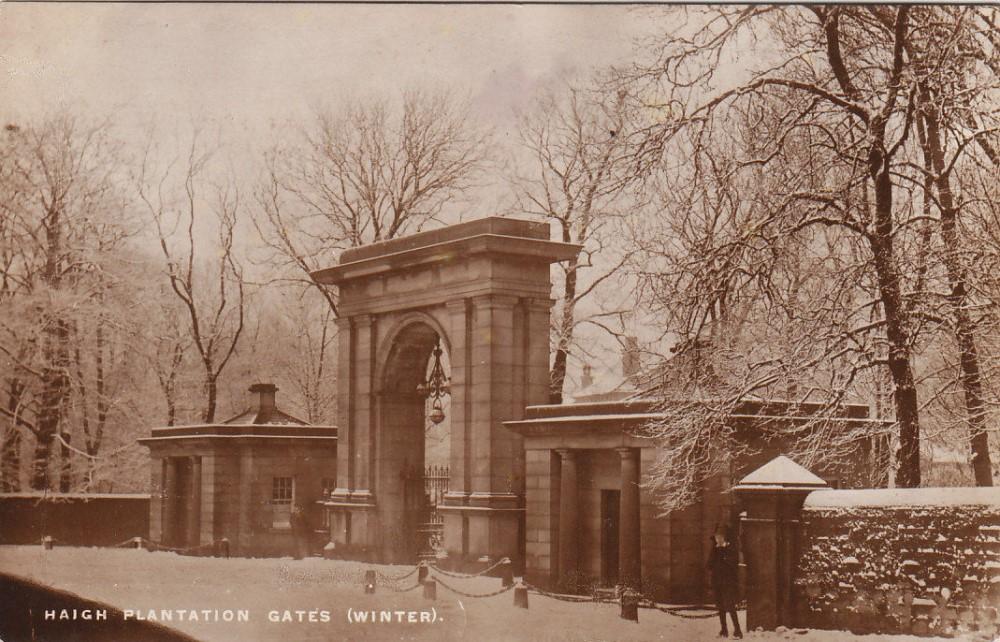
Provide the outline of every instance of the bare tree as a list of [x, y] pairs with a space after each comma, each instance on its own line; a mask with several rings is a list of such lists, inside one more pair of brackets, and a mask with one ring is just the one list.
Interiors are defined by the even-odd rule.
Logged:
[[[207, 423], [214, 422], [218, 401], [219, 378], [235, 352], [244, 328], [247, 297], [242, 267], [236, 256], [234, 238], [241, 207], [240, 193], [232, 179], [212, 185], [207, 175], [212, 154], [204, 151], [199, 142], [199, 134], [195, 131], [183, 162], [183, 169], [175, 177], [171, 166], [154, 176], [151, 145], [147, 146], [136, 183], [139, 197], [154, 224], [170, 287], [184, 308], [191, 340], [201, 364], [205, 402], [201, 420]], [[206, 227], [214, 232], [214, 245], [206, 249], [206, 260], [199, 260], [199, 232]], [[207, 203], [203, 195], [206, 191], [209, 195]], [[176, 355], [170, 357], [172, 365]]]
[[604, 93], [568, 85], [563, 92], [540, 97], [532, 110], [521, 116], [519, 130], [522, 147], [531, 162], [514, 180], [518, 211], [555, 223], [563, 242], [581, 244], [581, 255], [559, 265], [561, 294], [554, 324], [555, 345], [549, 396], [554, 404], [562, 401], [569, 355], [572, 349], [575, 331], [582, 319], [578, 318], [579, 303], [619, 273], [632, 254], [620, 244], [622, 220], [627, 213], [641, 207], [635, 195], [626, 193], [628, 172], [631, 168], [627, 117], [623, 96], [609, 100]]
[[[756, 168], [784, 171], [783, 184], [776, 185], [768, 213], [753, 221], [734, 247], [768, 249], [811, 228], [835, 230], [857, 256], [875, 286], [875, 299], [860, 304], [875, 315], [871, 323], [884, 338], [884, 359], [871, 349], [870, 364], [884, 363], [889, 372], [899, 441], [897, 485], [914, 487], [920, 483], [920, 417], [913, 351], [925, 323], [941, 323], [919, 294], [907, 290], [912, 263], [911, 241], [922, 215], [912, 207], [923, 183], [906, 157], [917, 118], [928, 105], [921, 97], [921, 67], [907, 49], [924, 35], [921, 9], [904, 6], [868, 7], [807, 7], [756, 6], [708, 8], [661, 40], [653, 63], [623, 74], [653, 119], [641, 136], [639, 162], [661, 159], [681, 142], [678, 133], [689, 132], [688, 143], [698, 147], [723, 126], [738, 120], [766, 125], [769, 131], [740, 157], [741, 172]], [[711, 83], [720, 80], [721, 59], [756, 38], [767, 38], [775, 50], [756, 67], [717, 90]], [[785, 169], [792, 151], [822, 161], [824, 172], [800, 174]], [[866, 328], [862, 324], [840, 329], [853, 338]], [[722, 266], [746, 277], [746, 265]]]
[[[73, 391], [71, 339], [76, 318], [98, 304], [108, 256], [118, 249], [129, 233], [124, 214], [126, 202], [116, 185], [123, 169], [118, 145], [106, 123], [89, 124], [65, 114], [26, 123], [6, 126], [0, 174], [2, 194], [2, 276], [0, 282], [5, 314], [0, 319], [0, 352], [5, 362], [7, 401], [0, 411], [9, 421], [4, 451], [8, 487], [15, 483], [14, 477], [21, 431], [27, 430], [35, 439], [30, 486], [39, 490], [48, 488], [55, 441], [65, 442], [72, 431], [66, 426], [66, 415]], [[60, 451], [66, 460], [71, 452], [63, 447]], [[68, 471], [60, 486], [69, 484]]]
[[973, 468], [977, 485], [992, 486], [992, 478], [983, 385], [975, 323], [971, 313], [967, 284], [967, 273], [963, 258], [965, 243], [958, 221], [962, 206], [953, 192], [951, 173], [971, 143], [979, 139], [988, 150], [1000, 131], [995, 120], [995, 106], [989, 103], [989, 96], [996, 97], [997, 81], [991, 61], [995, 64], [996, 48], [980, 39], [976, 19], [988, 15], [969, 7], [935, 7], [917, 11], [914, 16], [921, 35], [907, 40], [904, 45], [916, 73], [916, 126], [925, 175], [924, 191], [935, 190], [926, 200], [935, 204], [939, 214], [942, 257], [947, 273], [948, 300], [953, 318], [953, 331], [959, 355], [959, 382], [964, 393]]
[[253, 220], [270, 253], [268, 264], [283, 269], [285, 279], [317, 288], [335, 314], [337, 308], [335, 290], [313, 282], [307, 274], [333, 261], [335, 251], [418, 231], [439, 221], [449, 204], [464, 196], [473, 186], [485, 162], [487, 137], [471, 127], [468, 111], [446, 94], [404, 93], [398, 108], [385, 101], [351, 105], [338, 112], [322, 111], [288, 143], [277, 145], [266, 154], [266, 175], [257, 192], [260, 215]]

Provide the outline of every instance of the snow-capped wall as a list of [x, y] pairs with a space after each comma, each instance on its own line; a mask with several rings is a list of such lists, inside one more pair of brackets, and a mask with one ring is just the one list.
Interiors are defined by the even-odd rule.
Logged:
[[1000, 635], [1000, 504], [995, 500], [1000, 490], [961, 489], [967, 496], [963, 502], [960, 493], [942, 493], [937, 489], [917, 489], [904, 491], [817, 491], [809, 495], [802, 512], [802, 529], [794, 585], [797, 618], [802, 625], [815, 628], [945, 635], [977, 630], [992, 635]]

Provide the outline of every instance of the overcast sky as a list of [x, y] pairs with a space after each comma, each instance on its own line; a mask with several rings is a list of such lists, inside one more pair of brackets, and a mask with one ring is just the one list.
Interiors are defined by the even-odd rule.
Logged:
[[7, 117], [21, 117], [53, 104], [102, 114], [114, 110], [126, 124], [153, 114], [227, 118], [252, 130], [308, 112], [313, 105], [409, 87], [444, 86], [469, 97], [485, 124], [508, 127], [512, 108], [524, 105], [536, 90], [563, 76], [630, 59], [634, 37], [648, 26], [648, 16], [625, 7], [344, 5], [0, 4], [0, 92]]
[[[199, 4], [0, 4], [0, 117], [5, 123], [64, 108], [89, 116], [111, 115], [121, 134], [138, 136], [152, 119], [162, 128], [190, 126], [191, 120], [222, 122], [228, 142], [251, 153], [239, 154], [248, 164], [281, 133], [280, 124], [304, 118], [317, 105], [378, 95], [393, 97], [403, 88], [441, 88], [469, 98], [479, 125], [493, 128], [501, 145], [511, 132], [514, 109], [527, 106], [536, 94], [557, 80], [633, 59], [634, 41], [653, 29], [650, 13], [661, 14], [663, 9], [638, 9], [616, 6], [522, 6]], [[499, 189], [467, 212], [474, 216], [499, 208], [505, 198]]]

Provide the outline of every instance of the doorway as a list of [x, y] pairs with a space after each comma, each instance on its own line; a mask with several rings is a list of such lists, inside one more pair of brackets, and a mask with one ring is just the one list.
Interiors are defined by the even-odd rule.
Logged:
[[601, 583], [605, 586], [616, 586], [619, 578], [619, 548], [620, 526], [620, 500], [621, 494], [619, 490], [601, 490]]

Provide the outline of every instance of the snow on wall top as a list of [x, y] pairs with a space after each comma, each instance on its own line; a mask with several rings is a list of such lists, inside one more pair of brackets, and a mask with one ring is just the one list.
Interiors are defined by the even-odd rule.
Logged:
[[841, 490], [821, 490], [810, 493], [805, 500], [804, 508], [870, 507], [966, 506], [971, 505], [1000, 507], [1000, 487], [942, 487], [937, 488]]
[[808, 486], [825, 487], [826, 483], [822, 479], [782, 454], [740, 480], [740, 486]]

